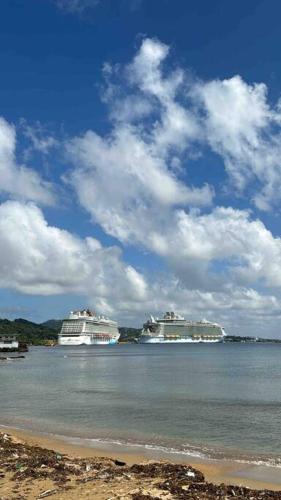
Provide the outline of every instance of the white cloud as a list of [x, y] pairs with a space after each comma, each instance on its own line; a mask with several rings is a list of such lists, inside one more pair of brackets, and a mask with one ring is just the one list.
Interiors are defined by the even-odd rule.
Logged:
[[197, 105], [202, 107], [203, 112], [202, 121], [202, 126], [205, 130], [207, 140], [213, 150], [222, 156], [227, 171], [237, 189], [241, 192], [254, 183], [253, 200], [256, 206], [262, 210], [269, 210], [271, 206], [280, 202], [281, 194], [281, 164], [280, 160], [281, 148], [280, 122], [281, 120], [280, 107], [272, 108], [267, 99], [267, 87], [264, 83], [250, 85], [243, 81], [239, 75], [225, 80], [214, 80], [206, 83], [201, 81], [192, 87], [191, 94]]
[[[189, 115], [177, 101], [178, 92], [184, 81], [183, 72], [176, 69], [173, 73], [165, 76], [162, 64], [169, 51], [167, 46], [156, 40], [144, 40], [132, 63], [126, 67], [125, 73], [134, 86], [135, 97], [151, 104], [151, 109], [157, 108], [157, 118], [147, 119], [147, 115], [142, 115], [139, 123], [132, 123], [127, 114], [118, 120], [113, 119], [112, 133], [104, 138], [91, 131], [67, 143], [68, 154], [75, 166], [71, 175], [71, 181], [78, 195], [80, 203], [103, 228], [107, 232], [124, 243], [131, 243], [144, 247], [166, 259], [171, 268], [188, 288], [217, 289], [223, 286], [227, 278], [237, 283], [253, 285], [258, 282], [270, 287], [281, 287], [281, 243], [279, 238], [274, 238], [261, 221], [252, 219], [247, 211], [218, 207], [209, 213], [201, 213], [189, 206], [211, 203], [212, 191], [209, 186], [190, 188], [178, 177], [172, 165], [181, 161], [182, 151], [187, 149], [197, 135], [199, 116], [189, 119]], [[209, 114], [205, 118], [204, 127], [212, 148], [222, 152], [232, 150], [232, 155], [242, 156], [247, 148], [258, 149], [260, 130], [264, 128], [269, 120], [277, 118], [266, 103], [266, 94], [264, 85], [249, 88], [240, 78], [224, 82], [194, 83], [193, 96], [202, 101]], [[115, 96], [108, 99], [111, 110], [115, 110], [116, 92], [114, 88]], [[175, 108], [183, 117], [182, 121], [174, 119]], [[113, 69], [107, 67], [107, 74], [115, 73]], [[156, 103], [150, 100], [152, 96]]]
[[[248, 212], [229, 208], [218, 207], [208, 214], [200, 214], [192, 213], [188, 214], [183, 211], [178, 211], [175, 216], [175, 223], [172, 230], [166, 233], [164, 255], [170, 259], [175, 267], [182, 273], [186, 264], [186, 260], [193, 263], [193, 266], [199, 270], [203, 266], [204, 271], [212, 265], [212, 273], [218, 273], [225, 281], [226, 275], [236, 282], [254, 284], [260, 281], [268, 287], [281, 287], [281, 239], [273, 236], [260, 220], [252, 220]], [[216, 263], [220, 267], [218, 272], [215, 267]]]
[[105, 4], [106, 2], [108, 8], [113, 8], [115, 13], [116, 4], [118, 3], [118, 8], [124, 7], [131, 11], [135, 11], [142, 5], [142, 0], [114, 0], [114, 2], [109, 1], [105, 0], [52, 0], [55, 5], [61, 9], [67, 12], [74, 14], [82, 14], [95, 8], [100, 4]]
[[[133, 62], [125, 68], [106, 66], [106, 75], [112, 79], [126, 76], [129, 87], [110, 82], [106, 98], [112, 122], [112, 132], [104, 138], [92, 130], [66, 143], [67, 154], [75, 166], [69, 178], [76, 191], [81, 204], [104, 230], [124, 243], [146, 249], [162, 258], [168, 269], [162, 276], [151, 276], [147, 283], [142, 299], [130, 306], [126, 301], [119, 303], [119, 314], [129, 318], [130, 312], [135, 318], [145, 310], [157, 314], [164, 310], [175, 309], [194, 318], [204, 317], [222, 322], [234, 333], [267, 334], [257, 320], [262, 314], [270, 318], [272, 326], [280, 315], [281, 261], [281, 239], [273, 236], [261, 221], [253, 218], [250, 211], [219, 207], [203, 211], [200, 206], [211, 204], [213, 192], [210, 186], [189, 187], [180, 176], [184, 170], [183, 165], [194, 152], [194, 143], [199, 149], [208, 142], [211, 148], [223, 157], [231, 178], [242, 191], [255, 173], [251, 155], [260, 154], [260, 137], [271, 120], [278, 121], [277, 113], [272, 112], [266, 102], [265, 86], [248, 87], [241, 79], [235, 78], [224, 83], [220, 89], [219, 82], [193, 82], [188, 88], [188, 96], [185, 103], [180, 97], [187, 88], [186, 75], [177, 69], [169, 75], [163, 67], [163, 62], [169, 51], [168, 47], [154, 40], [144, 40]], [[264, 192], [268, 188], [265, 176], [263, 180]]]
[[0, 273], [0, 285], [4, 288], [11, 288], [27, 294], [47, 295], [67, 293], [74, 293], [86, 295], [96, 302], [96, 306], [103, 305], [104, 312], [117, 309], [119, 304], [125, 300], [129, 303], [144, 299], [146, 292], [146, 283], [143, 277], [132, 267], [124, 264], [121, 259], [121, 251], [118, 247], [103, 248], [99, 242], [93, 238], [81, 239], [64, 230], [48, 225], [40, 209], [33, 204], [25, 204], [13, 201], [9, 201], [0, 205], [0, 242], [1, 250]]
[[[33, 204], [9, 201], [0, 205], [0, 244], [1, 248], [0, 275], [0, 287], [19, 291], [26, 294], [47, 295], [74, 293], [86, 297], [87, 303], [99, 311], [117, 318], [123, 325], [128, 321], [143, 322], [148, 313], [159, 314], [166, 310], [175, 309], [191, 318], [206, 318], [222, 322], [230, 333], [256, 333], [265, 334], [262, 324], [257, 324], [257, 318], [264, 314], [268, 317], [267, 326], [279, 318], [281, 301], [273, 295], [263, 295], [250, 288], [230, 285], [219, 291], [212, 291], [189, 289], [183, 285], [180, 279], [167, 274], [157, 277], [151, 276], [149, 281], [133, 268], [122, 261], [120, 249], [116, 247], [105, 248], [94, 238], [81, 239], [64, 230], [48, 225], [40, 209]], [[245, 319], [252, 322], [251, 329], [245, 331]]]
[[176, 69], [165, 77], [162, 66], [169, 53], [169, 47], [161, 42], [151, 39], [144, 39], [139, 51], [130, 65], [127, 70], [130, 79], [145, 95], [153, 97], [158, 101], [156, 106], [161, 107], [160, 119], [154, 123], [154, 129], [152, 134], [153, 142], [153, 146], [157, 151], [158, 155], [170, 148], [177, 148], [182, 151], [187, 148], [191, 141], [200, 136], [200, 130], [198, 121], [194, 114], [178, 102], [177, 97], [181, 95], [184, 88], [185, 78], [184, 72], [180, 69]]
[[[233, 186], [241, 193], [251, 188], [255, 203], [261, 208], [267, 208], [280, 197], [279, 148], [279, 108], [272, 109], [267, 101], [266, 87], [262, 84], [249, 86], [239, 77], [221, 81], [203, 82], [190, 80], [183, 70], [176, 68], [169, 72], [164, 65], [170, 48], [156, 40], [145, 39], [132, 62], [124, 68], [107, 65], [104, 70], [109, 80], [105, 100], [108, 104], [112, 130], [104, 137], [91, 130], [64, 143], [65, 150], [74, 167], [63, 176], [75, 190], [82, 206], [105, 231], [126, 245], [133, 244], [141, 250], [146, 249], [164, 260], [164, 274], [146, 277], [122, 261], [120, 249], [116, 247], [105, 248], [94, 238], [81, 239], [66, 231], [48, 225], [41, 211], [33, 204], [7, 202], [0, 206], [0, 245], [4, 250], [0, 265], [1, 286], [33, 294], [75, 293], [88, 296], [88, 300], [101, 311], [123, 318], [144, 320], [147, 311], [157, 315], [164, 310], [175, 309], [193, 318], [206, 317], [223, 323], [237, 333], [262, 332], [261, 316], [269, 318], [270, 324], [277, 328], [276, 318], [280, 318], [281, 258], [281, 240], [270, 232], [260, 220], [253, 218], [250, 211], [221, 207], [212, 208], [214, 189], [208, 185], [191, 186], [186, 181], [191, 158], [207, 146], [221, 156]], [[0, 123], [0, 174], [3, 179], [1, 190], [15, 196], [38, 201], [51, 195], [50, 189], [33, 170], [18, 165], [15, 156], [15, 129], [2, 119]], [[44, 153], [55, 144], [32, 130], [30, 137], [34, 147]]]
[[22, 119], [21, 122], [21, 127], [26, 138], [30, 141], [31, 145], [25, 152], [25, 156], [28, 158], [33, 151], [37, 151], [44, 155], [46, 155], [54, 148], [59, 146], [59, 142], [56, 138], [51, 135], [47, 134], [46, 130], [38, 120], [33, 126], [28, 124], [26, 120]]
[[43, 180], [36, 171], [21, 164], [17, 163], [16, 154], [16, 132], [15, 127], [7, 122], [4, 118], [0, 117], [0, 192], [8, 194], [14, 197], [36, 201], [36, 202], [49, 205], [54, 203], [55, 197], [51, 185]]
[[71, 13], [82, 13], [86, 10], [97, 6], [98, 5], [100, 0], [53, 0], [56, 5], [61, 9], [67, 11]]
[[251, 288], [230, 285], [225, 290], [209, 292], [195, 289], [190, 290], [181, 285], [178, 279], [166, 275], [162, 280], [152, 280], [148, 288], [145, 297], [133, 304], [125, 301], [119, 305], [120, 308], [116, 315], [120, 320], [120, 324], [132, 323], [133, 325], [142, 324], [149, 314], [156, 316], [162, 316], [163, 311], [175, 310], [190, 319], [206, 319], [223, 324], [228, 334], [247, 335], [257, 335], [267, 337], [273, 336], [280, 337], [281, 301], [280, 297], [269, 294], [260, 293]]
[[[171, 49], [156, 39], [144, 39], [132, 63], [123, 69], [118, 65], [114, 66], [107, 64], [104, 69], [108, 86], [105, 95], [110, 108], [110, 117], [120, 123], [138, 123], [140, 132], [144, 134], [154, 154], [160, 157], [176, 151], [177, 155], [186, 151], [185, 161], [194, 149], [200, 153], [207, 146], [221, 157], [230, 179], [230, 186], [240, 195], [250, 196], [254, 205], [262, 210], [269, 210], [280, 202], [281, 196], [281, 135], [280, 127], [281, 121], [280, 102], [274, 107], [269, 103], [267, 86], [263, 83], [248, 84], [238, 75], [228, 79], [204, 81], [192, 79], [187, 71], [177, 67], [167, 72], [165, 64]], [[125, 78], [119, 84], [113, 83], [117, 75], [121, 75]]]
[[[182, 73], [176, 70], [176, 75], [164, 77], [162, 71], [161, 64], [168, 52], [168, 47], [154, 40], [144, 40], [139, 52], [131, 64], [126, 67], [124, 74], [133, 87], [133, 92], [122, 96], [122, 92], [115, 84], [106, 95], [113, 123], [112, 132], [106, 137], [102, 137], [93, 131], [88, 131], [84, 136], [75, 138], [66, 144], [68, 156], [75, 165], [71, 177], [71, 181], [77, 192], [80, 202], [91, 214], [94, 220], [103, 226], [104, 230], [124, 242], [138, 241], [142, 238], [153, 238], [154, 227], [158, 224], [161, 232], [164, 220], [170, 221], [170, 211], [177, 206], [190, 206], [211, 205], [213, 196], [213, 189], [207, 185], [196, 187], [186, 185], [176, 174], [180, 169], [182, 157], [197, 133], [197, 122], [175, 99], [182, 82]], [[107, 76], [117, 72], [107, 64], [105, 71]], [[128, 113], [128, 106], [132, 101], [133, 106]]]
[[190, 188], [177, 179], [161, 157], [155, 156], [150, 147], [139, 135], [136, 129], [131, 126], [124, 126], [115, 131], [111, 136], [105, 139], [90, 131], [81, 138], [74, 139], [67, 147], [69, 156], [79, 166], [72, 172], [72, 183], [78, 194], [81, 204], [88, 210], [96, 221], [109, 233], [125, 242], [136, 239], [136, 229], [142, 224], [142, 232], [149, 232], [149, 226], [155, 224], [155, 219], [160, 221], [171, 208], [176, 205], [189, 205], [209, 204], [213, 194], [208, 186], [200, 188]]

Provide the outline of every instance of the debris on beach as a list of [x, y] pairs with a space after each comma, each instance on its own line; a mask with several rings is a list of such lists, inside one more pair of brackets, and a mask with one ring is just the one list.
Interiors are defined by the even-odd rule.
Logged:
[[45, 491], [40, 494], [39, 493], [38, 499], [45, 498], [52, 495], [58, 491], [57, 489], [50, 489]]
[[[217, 485], [207, 482], [201, 472], [188, 465], [175, 464], [164, 462], [145, 462], [130, 466], [121, 460], [105, 458], [75, 458], [47, 449], [25, 443], [17, 440], [5, 433], [0, 433], [0, 492], [2, 483], [8, 475], [11, 486], [11, 490], [15, 495], [8, 498], [34, 498], [21, 493], [33, 484], [45, 484], [44, 480], [49, 482], [47, 487], [41, 489], [36, 498], [41, 499], [49, 497], [56, 498], [76, 498], [76, 489], [89, 488], [94, 499], [96, 489], [100, 487], [107, 487], [113, 494], [106, 498], [130, 500], [229, 500], [281, 500], [281, 492], [266, 490], [255, 490], [244, 487], [221, 484]], [[65, 493], [65, 497], [59, 496]]]

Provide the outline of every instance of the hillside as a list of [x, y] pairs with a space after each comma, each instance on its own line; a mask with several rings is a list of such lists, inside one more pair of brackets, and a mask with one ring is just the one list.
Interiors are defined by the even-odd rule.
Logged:
[[120, 341], [127, 342], [132, 342], [137, 338], [138, 338], [141, 332], [141, 329], [134, 328], [120, 327], [119, 326], [120, 337]]
[[60, 331], [63, 321], [64, 320], [56, 319], [51, 319], [46, 321], [42, 323], [41, 322], [41, 326], [46, 327], [53, 330], [58, 331], [56, 332]]
[[19, 340], [26, 343], [30, 344], [39, 345], [44, 344], [44, 341], [49, 340], [57, 340], [57, 331], [54, 329], [43, 325], [37, 324], [21, 318], [12, 321], [5, 319], [0, 319], [0, 334], [17, 335]]

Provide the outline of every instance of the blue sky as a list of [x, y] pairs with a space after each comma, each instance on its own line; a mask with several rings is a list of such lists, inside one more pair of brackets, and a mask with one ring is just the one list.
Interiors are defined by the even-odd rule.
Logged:
[[117, 319], [121, 325], [140, 325], [149, 313], [159, 315], [166, 310], [174, 309], [194, 319], [205, 318], [223, 323], [228, 332], [280, 337], [281, 271], [280, 209], [281, 185], [281, 127], [280, 3], [274, 0], [245, 2], [156, 0], [2, 0], [0, 23], [0, 203], [0, 280], [1, 316], [10, 318], [22, 316], [36, 321], [65, 316], [70, 309], [86, 305]]

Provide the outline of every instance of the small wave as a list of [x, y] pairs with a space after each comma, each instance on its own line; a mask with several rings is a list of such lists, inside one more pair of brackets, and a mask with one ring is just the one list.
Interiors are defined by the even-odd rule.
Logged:
[[125, 441], [116, 439], [98, 438], [72, 438], [64, 436], [62, 437], [70, 442], [82, 444], [87, 442], [93, 445], [110, 445], [119, 446], [123, 448], [129, 448], [134, 449], [134, 448], [151, 451], [153, 452], [171, 455], [184, 455], [189, 456], [195, 458], [207, 459], [211, 458], [202, 452], [189, 449], [179, 449], [171, 447], [160, 445], [134, 442], [130, 441]]
[[[137, 442], [129, 440], [107, 438], [93, 437], [89, 438], [85, 437], [69, 436], [48, 432], [39, 431], [34, 429], [13, 425], [12, 427], [19, 430], [33, 432], [55, 439], [59, 439], [72, 444], [89, 447], [101, 447], [106, 448], [105, 453], [112, 446], [120, 447], [121, 452], [129, 449], [133, 452], [134, 450], [151, 452], [151, 457], [156, 459], [164, 455], [168, 458], [174, 456], [195, 459], [205, 461], [214, 461], [233, 462], [243, 464], [281, 469], [281, 457], [260, 457], [242, 454], [237, 455], [231, 454], [225, 451], [215, 449], [204, 446], [201, 447], [186, 443], [180, 448], [153, 443]], [[1, 424], [0, 428], [7, 429], [11, 428], [10, 426]]]
[[227, 455], [222, 451], [217, 450], [205, 447], [198, 447], [191, 445], [185, 445], [181, 448], [170, 447], [162, 445], [135, 442], [116, 439], [102, 438], [65, 438], [73, 443], [90, 443], [94, 448], [94, 445], [111, 446], [109, 445], [117, 446], [121, 448], [126, 448], [150, 451], [155, 453], [157, 455], [174, 455], [193, 458], [194, 459], [199, 459], [205, 461], [219, 461], [232, 462], [244, 464], [281, 468], [281, 458], [277, 457], [267, 457], [259, 458], [251, 456], [246, 456], [244, 455], [239, 457], [232, 455]]

